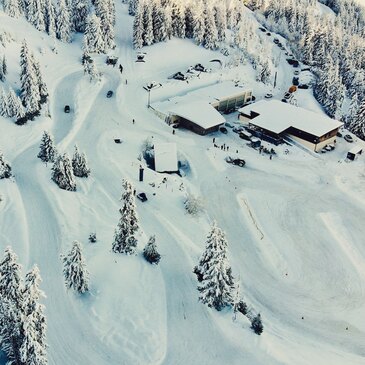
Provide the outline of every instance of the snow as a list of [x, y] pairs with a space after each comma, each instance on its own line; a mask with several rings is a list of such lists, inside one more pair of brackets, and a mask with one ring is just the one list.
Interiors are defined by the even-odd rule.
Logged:
[[154, 146], [155, 170], [158, 172], [176, 172], [178, 169], [177, 150], [176, 143], [155, 143]]
[[[135, 63], [136, 54], [131, 47], [132, 18], [127, 15], [127, 6], [117, 2], [116, 55], [123, 64], [123, 75], [115, 68], [105, 65], [105, 56], [95, 56], [98, 68], [104, 75], [101, 83], [90, 83], [84, 75], [81, 63], [81, 37], [77, 36], [70, 45], [56, 41], [58, 55], [50, 51], [54, 41], [22, 20], [13, 20], [0, 13], [0, 28], [12, 32], [14, 40], [5, 50], [9, 67], [8, 83], [15, 87], [19, 84], [19, 48], [24, 35], [39, 61], [51, 95], [50, 106], [52, 119], [42, 116], [24, 126], [17, 126], [10, 120], [0, 117], [0, 147], [13, 168], [15, 179], [0, 181], [0, 249], [12, 245], [23, 266], [23, 273], [37, 263], [43, 280], [41, 287], [48, 297], [44, 299], [48, 325], [48, 359], [50, 365], [69, 364], [132, 364], [139, 365], [176, 364], [325, 365], [364, 365], [365, 320], [364, 241], [365, 193], [364, 156], [349, 164], [343, 162], [350, 144], [339, 137], [334, 151], [313, 156], [293, 146], [274, 147], [278, 154], [272, 160], [251, 148], [229, 129], [228, 135], [199, 136], [187, 131], [173, 131], [146, 107], [147, 95], [142, 86], [152, 79], [165, 84], [151, 95], [155, 100], [186, 93], [186, 82], [166, 81], [169, 74], [199, 62], [205, 65], [212, 59], [222, 56], [217, 52], [207, 51], [187, 40], [174, 40], [146, 48], [146, 63]], [[198, 302], [197, 281], [192, 271], [205, 247], [206, 236], [213, 218], [227, 232], [228, 252], [234, 275], [239, 281], [244, 299], [263, 315], [264, 333], [257, 337], [250, 329], [248, 319], [239, 315], [234, 322], [230, 311], [215, 312]], [[44, 129], [53, 133], [59, 151], [71, 153], [75, 142], [87, 155], [92, 175], [86, 179], [77, 179], [77, 192], [62, 191], [50, 180], [51, 170], [37, 156]], [[110, 252], [119, 215], [122, 177], [131, 180], [137, 190], [147, 192], [148, 202], [136, 202], [143, 232], [139, 235], [138, 256], [127, 257]], [[140, 145], [148, 137], [160, 142], [175, 143], [190, 165], [185, 177], [160, 174], [145, 168], [145, 182], [138, 182]], [[90, 294], [81, 296], [65, 289], [60, 254], [68, 251], [72, 242], [76, 239], [83, 243], [85, 258], [90, 275]], [[215, 71], [189, 82], [189, 87], [198, 88], [209, 85], [216, 80], [241, 78], [259, 100], [270, 88], [254, 82], [254, 73], [248, 65]], [[183, 202], [186, 190], [201, 196], [205, 203], [205, 213], [196, 219], [184, 213]], [[141, 256], [142, 249], [151, 234], [156, 234], [156, 245], [163, 258], [158, 266], [150, 265]], [[291, 85], [292, 68], [282, 59], [277, 87], [273, 93], [276, 99]], [[298, 104], [312, 110], [320, 109], [308, 89], [297, 94]], [[236, 155], [246, 160], [244, 169], [228, 164], [223, 159], [228, 155]], [[213, 146], [213, 136], [219, 145], [229, 145], [229, 153]], [[91, 245], [87, 239], [91, 232], [96, 232], [97, 242]], [[71, 114], [63, 113], [64, 104], [71, 105]], [[232, 123], [237, 122], [237, 113], [226, 117]], [[113, 98], [106, 99], [107, 90], [115, 91]], [[115, 144], [113, 138], [121, 138], [123, 143]]]
[[254, 118], [254, 124], [258, 126], [273, 132], [279, 134], [291, 127], [304, 131], [318, 137], [320, 137], [333, 130], [342, 126], [343, 123], [332, 119], [323, 115], [313, 112], [309, 110], [276, 100], [267, 101], [261, 100], [256, 103], [248, 105], [240, 109], [238, 111], [250, 116], [251, 112], [260, 114]]

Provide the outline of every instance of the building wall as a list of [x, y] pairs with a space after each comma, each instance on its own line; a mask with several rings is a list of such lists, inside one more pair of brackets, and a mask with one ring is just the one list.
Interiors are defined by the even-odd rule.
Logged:
[[318, 152], [324, 147], [328, 144], [335, 143], [336, 137], [336, 136], [331, 137], [316, 144], [310, 142], [293, 135], [289, 135], [291, 134], [287, 135], [292, 139], [296, 141], [305, 147], [313, 151]]
[[235, 109], [239, 107], [241, 107], [247, 102], [251, 100], [252, 96], [252, 91], [250, 90], [245, 90], [240, 93], [239, 93], [234, 96], [227, 97], [225, 98], [221, 98], [217, 101], [216, 102], [212, 102], [211, 105], [217, 109], [219, 111], [223, 112], [227, 110], [228, 109]]
[[244, 123], [248, 124], [251, 120], [251, 118], [241, 113], [239, 115], [239, 120], [243, 122]]
[[186, 119], [182, 117], [175, 115], [171, 115], [173, 122], [177, 122], [181, 127], [192, 131], [200, 135], [205, 135], [219, 130], [219, 128], [223, 123], [219, 125], [209, 128], [205, 129], [189, 120]]

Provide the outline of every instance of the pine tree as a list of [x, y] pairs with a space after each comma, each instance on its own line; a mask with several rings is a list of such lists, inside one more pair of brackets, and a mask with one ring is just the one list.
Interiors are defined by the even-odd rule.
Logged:
[[166, 21], [165, 12], [163, 8], [162, 9], [160, 0], [155, 0], [153, 4], [152, 12], [153, 24], [153, 40], [156, 44], [158, 42], [165, 41], [167, 38], [166, 27]]
[[154, 39], [153, 26], [152, 10], [151, 5], [149, 2], [144, 2], [143, 7], [143, 21], [144, 27], [143, 25], [144, 30], [143, 37], [143, 41], [144, 45], [148, 46], [152, 44]]
[[134, 19], [133, 28], [133, 46], [135, 49], [139, 49], [143, 47], [143, 36], [144, 32], [143, 21], [143, 12], [142, 5], [139, 3], [138, 7], [137, 7]]
[[80, 154], [77, 145], [75, 145], [75, 149], [72, 161], [73, 172], [75, 176], [80, 177], [88, 177], [90, 174], [90, 169], [88, 168], [87, 161], [86, 157], [84, 153]]
[[18, 18], [19, 17], [21, 12], [19, 7], [19, 3], [18, 0], [3, 0], [3, 2], [2, 3], [4, 12], [11, 17], [16, 18]]
[[214, 222], [207, 238], [206, 248], [200, 260], [198, 265], [194, 268], [194, 272], [197, 276], [199, 282], [198, 289], [200, 293], [199, 300], [203, 303], [208, 305], [208, 307], [213, 307], [219, 311], [226, 306], [233, 305], [234, 287], [234, 281], [227, 257], [227, 241], [224, 233]]
[[56, 13], [55, 8], [52, 2], [52, 0], [45, 0], [45, 11], [46, 9], [45, 15], [46, 32], [53, 38], [56, 38], [56, 22], [55, 15]]
[[205, 30], [205, 20], [204, 15], [203, 4], [201, 0], [198, 0], [194, 9], [193, 18], [193, 37], [198, 45], [199, 45], [203, 44], [204, 40]]
[[263, 326], [260, 313], [258, 315], [253, 318], [251, 323], [251, 327], [256, 334], [260, 336], [263, 331]]
[[71, 17], [70, 12], [68, 6], [65, 2], [65, 0], [59, 0], [58, 10], [56, 22], [57, 36], [57, 38], [64, 42], [68, 43], [71, 42], [71, 32], [72, 28], [71, 23]]
[[22, 364], [20, 357], [20, 349], [22, 342], [23, 337], [22, 328], [22, 321], [23, 317], [19, 309], [9, 299], [5, 298], [1, 298], [0, 303], [0, 350], [6, 354], [8, 362], [7, 364]]
[[73, 27], [76, 32], [83, 32], [85, 31], [87, 18], [90, 10], [90, 4], [88, 0], [72, 0], [72, 23]]
[[0, 64], [0, 81], [4, 82], [6, 78], [6, 73], [7, 69], [5, 55], [4, 55]]
[[138, 0], [129, 0], [129, 6], [128, 11], [129, 15], [135, 16], [136, 14], [136, 13], [139, 3], [142, 1]]
[[25, 115], [24, 107], [23, 106], [20, 99], [15, 93], [13, 89], [10, 89], [9, 93], [8, 94], [8, 116], [16, 121], [24, 117]]
[[83, 50], [88, 53], [105, 53], [105, 45], [101, 29], [101, 25], [100, 20], [96, 15], [97, 14], [93, 14], [88, 18], [84, 35], [83, 46]]
[[37, 157], [41, 159], [44, 162], [55, 162], [55, 159], [57, 155], [57, 152], [53, 137], [49, 132], [45, 131], [44, 130], [43, 135], [41, 141], [40, 148], [40, 152], [39, 152]]
[[349, 130], [351, 131], [360, 138], [364, 140], [365, 140], [365, 98], [359, 105], [358, 109], [354, 117], [349, 126]]
[[215, 23], [214, 14], [212, 10], [208, 4], [205, 9], [205, 29], [204, 42], [204, 46], [205, 48], [215, 50], [218, 46], [218, 34], [217, 29]]
[[226, 19], [226, 8], [224, 3], [220, 3], [216, 5], [215, 10], [216, 10], [215, 15], [215, 20], [217, 31], [217, 37], [219, 42], [224, 42], [226, 39], [227, 17]]
[[154, 264], [158, 264], [161, 258], [161, 255], [158, 253], [155, 241], [155, 237], [154, 235], [150, 237], [148, 242], [145, 247], [143, 251], [143, 255], [144, 257], [149, 263]]
[[[2, 152], [0, 150], [0, 179], [9, 178], [12, 176], [10, 164], [5, 160]], [[0, 294], [1, 292], [1, 287], [0, 289]]]
[[0, 97], [0, 115], [4, 117], [9, 117], [10, 112], [9, 114], [8, 98], [4, 90], [3, 88]]
[[190, 1], [190, 3], [186, 4], [185, 13], [185, 34], [186, 38], [193, 38], [194, 34], [193, 32], [194, 14], [193, 5]]
[[62, 189], [69, 191], [76, 191], [76, 184], [71, 165], [70, 159], [66, 152], [62, 155], [58, 155], [56, 159], [54, 164], [52, 168], [52, 180]]
[[101, 75], [98, 70], [93, 60], [88, 61], [84, 62], [84, 73], [89, 75], [90, 79], [90, 82], [95, 81], [100, 81], [101, 77]]
[[113, 5], [107, 0], [99, 0], [95, 2], [95, 10], [96, 14], [100, 20], [100, 25], [101, 33], [103, 38], [105, 49], [115, 49], [115, 39], [113, 23], [113, 8], [109, 8]]
[[185, 38], [185, 16], [183, 6], [176, 2], [172, 2], [171, 17], [172, 31], [172, 35], [179, 38]]
[[124, 179], [122, 182], [123, 189], [124, 189], [121, 200], [124, 203], [120, 211], [121, 216], [119, 222], [115, 231], [114, 241], [112, 247], [113, 251], [117, 253], [124, 253], [129, 255], [134, 254], [138, 243], [137, 239], [135, 236], [139, 229], [139, 225], [136, 210], [135, 199], [133, 193], [133, 188], [130, 182]]
[[23, 295], [24, 299], [23, 308], [23, 312], [25, 317], [22, 329], [23, 339], [20, 351], [20, 356], [22, 361], [27, 364], [42, 365], [46, 365], [47, 361], [46, 350], [47, 346], [46, 341], [46, 320], [44, 312], [45, 310], [44, 306], [40, 303], [40, 299], [44, 294], [39, 287], [41, 279], [38, 267], [34, 266], [32, 270], [26, 275], [24, 290]]
[[80, 293], [84, 293], [88, 291], [89, 276], [89, 272], [86, 268], [86, 264], [82, 252], [82, 246], [80, 242], [74, 241], [71, 248], [70, 252], [66, 255], [62, 257], [63, 265], [64, 266], [63, 271], [65, 280], [65, 284], [67, 288], [71, 288]]
[[25, 108], [26, 113], [30, 119], [39, 114], [41, 96], [40, 96], [38, 80], [37, 75], [35, 70], [34, 59], [28, 49], [26, 42], [24, 41], [22, 45], [20, 57], [20, 63], [21, 73], [20, 77], [21, 85], [21, 96], [22, 102]]
[[0, 298], [9, 300], [19, 310], [22, 306], [23, 301], [22, 290], [21, 266], [18, 262], [18, 258], [10, 246], [5, 249], [3, 258], [0, 262]]
[[37, 79], [38, 89], [39, 87], [40, 103], [42, 104], [46, 102], [47, 100], [48, 94], [48, 90], [46, 85], [44, 81], [43, 80], [42, 74], [41, 74], [39, 62], [35, 60], [33, 54], [32, 56], [35, 73]]

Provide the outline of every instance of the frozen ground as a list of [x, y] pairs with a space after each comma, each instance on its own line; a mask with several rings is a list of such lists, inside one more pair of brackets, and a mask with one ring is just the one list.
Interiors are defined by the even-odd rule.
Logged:
[[[100, 84], [90, 84], [83, 74], [80, 62], [80, 38], [68, 46], [57, 43], [58, 55], [51, 52], [52, 41], [26, 23], [0, 15], [0, 28], [11, 30], [16, 40], [6, 48], [10, 71], [9, 82], [16, 87], [19, 44], [25, 34], [42, 65], [51, 93], [51, 119], [43, 117], [22, 127], [0, 117], [0, 146], [13, 167], [15, 179], [0, 182], [3, 200], [0, 204], [0, 244], [2, 249], [11, 243], [26, 271], [37, 262], [42, 273], [48, 322], [49, 364], [70, 364], [161, 364], [202, 365], [241, 364], [352, 365], [365, 364], [365, 254], [363, 221], [365, 216], [365, 171], [363, 158], [351, 163], [343, 162], [350, 144], [339, 138], [335, 151], [315, 156], [295, 147], [290, 147], [288, 156], [284, 154], [285, 147], [276, 148], [278, 155], [272, 160], [250, 148], [232, 132], [202, 137], [179, 129], [174, 136], [171, 129], [147, 109], [147, 92], [141, 87], [151, 80], [163, 83], [163, 87], [151, 93], [154, 101], [223, 79], [239, 79], [252, 86], [258, 100], [270, 89], [255, 83], [250, 67], [217, 70], [189, 83], [167, 81], [167, 76], [198, 62], [206, 64], [213, 58], [226, 59], [220, 53], [206, 51], [187, 41], [177, 40], [147, 48], [146, 63], [135, 63], [135, 53], [131, 47], [131, 18], [127, 16], [125, 6], [118, 4], [117, 54], [125, 70], [122, 77], [118, 70], [104, 65], [105, 55], [96, 58], [104, 77]], [[240, 318], [234, 322], [230, 311], [215, 312], [198, 303], [195, 276], [191, 273], [204, 247], [206, 234], [213, 219], [227, 232], [231, 262], [245, 299], [262, 313], [265, 329], [260, 338], [250, 330], [248, 319]], [[128, 257], [111, 253], [113, 234], [118, 218], [121, 179], [126, 177], [133, 181], [138, 191], [145, 191], [149, 199], [146, 203], [136, 202], [143, 232], [139, 238], [140, 251], [150, 235], [155, 234], [163, 258], [158, 268], [147, 264], [140, 256]], [[60, 151], [72, 153], [75, 142], [87, 154], [92, 172], [90, 179], [78, 181], [77, 193], [63, 191], [50, 181], [50, 166], [44, 166], [36, 156], [43, 129], [48, 129], [54, 134]], [[166, 142], [176, 142], [179, 153], [187, 159], [191, 168], [185, 177], [161, 174], [145, 169], [145, 183], [138, 182], [140, 145], [146, 138]], [[74, 238], [83, 242], [91, 279], [91, 293], [81, 298], [64, 289], [59, 255], [67, 250]], [[202, 196], [207, 210], [197, 219], [184, 214], [182, 201], [186, 190]], [[290, 84], [293, 71], [282, 55], [279, 65], [279, 84], [273, 95], [279, 99]], [[320, 111], [308, 89], [298, 93], [298, 105]], [[224, 163], [224, 157], [229, 154], [241, 156], [248, 162], [244, 169]], [[224, 152], [212, 146], [212, 137], [230, 146], [230, 152]], [[98, 242], [90, 245], [86, 239], [93, 230], [97, 232]], [[64, 104], [71, 105], [71, 114], [63, 114]], [[105, 98], [107, 90], [115, 90], [113, 98]], [[115, 144], [113, 138], [122, 138], [123, 144]], [[235, 123], [236, 114], [226, 118]]]

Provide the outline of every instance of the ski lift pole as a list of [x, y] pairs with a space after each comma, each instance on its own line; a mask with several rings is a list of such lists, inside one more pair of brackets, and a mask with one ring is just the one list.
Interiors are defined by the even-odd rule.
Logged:
[[277, 71], [275, 72], [274, 83], [274, 89], [276, 87], [277, 77]]
[[148, 89], [148, 108], [150, 108], [150, 99], [151, 89]]

